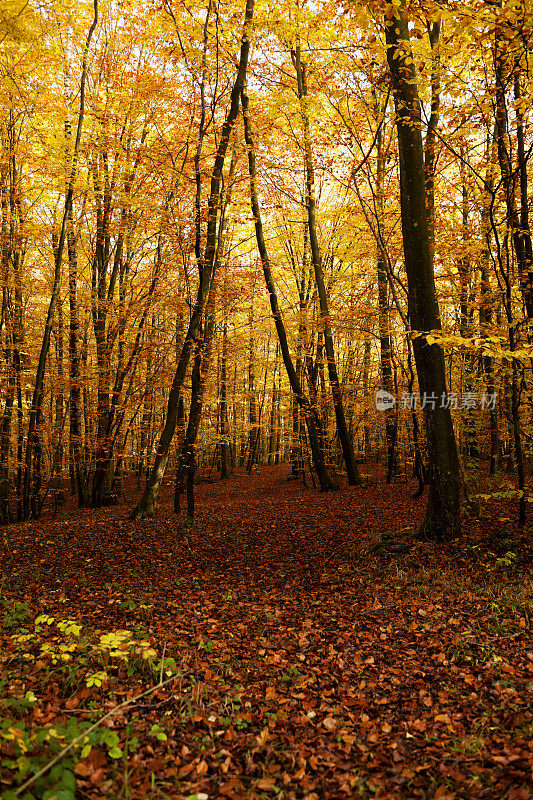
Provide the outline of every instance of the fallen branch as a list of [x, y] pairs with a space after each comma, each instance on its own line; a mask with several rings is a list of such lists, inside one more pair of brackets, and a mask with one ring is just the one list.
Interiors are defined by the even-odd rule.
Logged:
[[63, 758], [65, 754], [81, 741], [100, 725], [123, 708], [147, 696], [162, 687], [182, 676], [179, 672], [164, 681], [157, 684], [151, 688], [132, 698], [123, 702], [114, 708], [98, 720], [92, 726], [77, 737], [69, 744], [65, 747], [52, 759], [34, 775], [23, 783], [16, 791], [14, 795], [18, 796], [30, 786], [39, 778], [45, 774], [59, 761]]

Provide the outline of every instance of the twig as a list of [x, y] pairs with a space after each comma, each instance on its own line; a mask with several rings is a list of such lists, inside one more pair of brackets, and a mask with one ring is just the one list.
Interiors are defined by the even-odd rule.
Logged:
[[63, 758], [65, 754], [69, 751], [79, 742], [87, 736], [102, 723], [111, 717], [123, 708], [154, 692], [158, 689], [181, 677], [180, 672], [163, 681], [131, 699], [125, 701], [114, 708], [101, 718], [88, 729], [81, 734], [65, 747], [61, 751], [33, 776], [27, 780], [16, 790], [15, 795], [18, 796], [26, 789], [47, 772], [59, 761]]
[[165, 641], [163, 648], [161, 660], [161, 664], [159, 678], [159, 682], [161, 685], [163, 677], [164, 662], [166, 647], [166, 643]]

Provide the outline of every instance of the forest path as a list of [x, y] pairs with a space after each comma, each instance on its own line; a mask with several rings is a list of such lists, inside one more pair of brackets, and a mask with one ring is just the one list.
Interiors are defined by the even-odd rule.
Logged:
[[[197, 525], [188, 533], [172, 512], [168, 485], [154, 521], [128, 521], [124, 507], [94, 511], [71, 511], [63, 517], [4, 529], [4, 596], [27, 603], [29, 618], [44, 613], [83, 624], [87, 642], [103, 631], [127, 630], [149, 641], [159, 656], [171, 657], [182, 672], [178, 689], [161, 688], [144, 708], [121, 712], [113, 724], [123, 744], [129, 720], [140, 745], [129, 766], [127, 796], [227, 798], [333, 798], [506, 798], [520, 800], [530, 797], [533, 737], [533, 643], [531, 633], [531, 560], [495, 519], [468, 523], [465, 539], [445, 546], [414, 542], [402, 534], [384, 543], [380, 536], [417, 525], [425, 500], [412, 500], [415, 485], [354, 487], [323, 496], [288, 479], [288, 469], [280, 466], [197, 486]], [[103, 710], [146, 685], [149, 678], [133, 664], [130, 675], [120, 661], [108, 662], [105, 686], [86, 688], [86, 672], [97, 664], [81, 653], [68, 678], [42, 654], [41, 645], [54, 631], [55, 623], [26, 645], [29, 659], [18, 658], [11, 628], [2, 631], [1, 649], [10, 668], [10, 692], [33, 690], [43, 711], [30, 724], [65, 724], [76, 707], [76, 719], [91, 718], [91, 703]], [[96, 747], [77, 772], [79, 797], [126, 796], [123, 772]], [[154, 723], [165, 731], [165, 741], [150, 734]]]

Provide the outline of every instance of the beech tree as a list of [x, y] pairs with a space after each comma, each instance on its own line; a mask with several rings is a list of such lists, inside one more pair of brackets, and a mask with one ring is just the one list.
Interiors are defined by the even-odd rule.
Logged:
[[132, 513], [133, 518], [152, 517], [155, 510], [155, 504], [168, 459], [170, 445], [175, 431], [179, 399], [192, 349], [201, 320], [214, 273], [217, 244], [217, 230], [220, 206], [222, 173], [231, 133], [238, 115], [240, 95], [245, 80], [250, 44], [250, 27], [253, 16], [254, 0], [247, 0], [241, 48], [237, 73], [231, 92], [230, 106], [223, 126], [212, 173], [208, 209], [208, 219], [205, 249], [199, 277], [198, 293], [182, 348], [168, 400], [166, 422], [158, 444], [157, 454], [147, 486], [138, 504]]
[[397, 11], [390, 5], [385, 21], [388, 62], [390, 66], [397, 119], [402, 229], [409, 298], [409, 321], [414, 333], [413, 347], [420, 391], [427, 398], [435, 398], [433, 405], [426, 408], [424, 414], [429, 460], [429, 495], [427, 509], [420, 533], [429, 538], [449, 538], [460, 534], [461, 485], [458, 455], [450, 408], [442, 405], [440, 400], [447, 397], [446, 379], [443, 352], [438, 342], [430, 343], [426, 338], [428, 333], [441, 330], [441, 323], [436, 294], [433, 267], [433, 252], [426, 208], [426, 186], [421, 125], [421, 115], [414, 64], [411, 52], [408, 20], [404, 1]]
[[[194, 523], [194, 480], [269, 467], [323, 491], [373, 481], [413, 483], [413, 495], [430, 489], [421, 535], [443, 539], [460, 533], [461, 494], [465, 513], [503, 491], [516, 500], [519, 526], [525, 527], [533, 437], [531, 351], [532, 244], [530, 231], [532, 30], [526, 4], [354, 3], [344, 7], [284, 0], [275, 8], [201, 2], [101, 8], [87, 49], [91, 7], [76, 15], [54, 0], [45, 7], [11, 0], [0, 12], [0, 260], [2, 307], [0, 322], [0, 520], [29, 519], [66, 501], [69, 486], [79, 506], [117, 504], [129, 490], [143, 494], [132, 516], [152, 517], [168, 466], [175, 470], [175, 508], [187, 488], [187, 524]], [[375, 405], [378, 388], [394, 399], [386, 410]]]

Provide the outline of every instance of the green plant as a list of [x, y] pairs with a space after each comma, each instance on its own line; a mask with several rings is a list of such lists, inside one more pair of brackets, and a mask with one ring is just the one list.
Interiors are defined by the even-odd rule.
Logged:
[[4, 598], [1, 600], [4, 610], [2, 620], [2, 627], [8, 629], [19, 627], [20, 623], [30, 618], [30, 615], [28, 609], [28, 604], [23, 602], [10, 602]]
[[198, 645], [198, 650], [203, 650], [208, 653], [212, 652], [215, 647], [215, 643], [209, 640], [205, 641], [202, 639], [200, 639]]
[[151, 726], [150, 735], [154, 736], [160, 741], [167, 741], [168, 737], [163, 728], [159, 724], [155, 723]]
[[295, 667], [289, 667], [286, 673], [282, 676], [281, 681], [287, 683], [292, 681], [296, 677], [300, 675], [298, 668], [294, 666]]
[[[91, 731], [91, 722], [79, 722], [73, 718], [66, 726], [59, 724], [45, 726], [37, 730], [30, 729], [22, 722], [12, 719], [6, 719], [0, 725], [0, 741], [10, 742], [15, 756], [2, 761], [2, 765], [13, 771], [15, 783], [21, 784], [28, 778], [38, 773], [45, 764], [62, 751], [65, 746], [79, 740], [74, 746], [72, 756], [65, 757], [52, 767], [49, 772], [37, 778], [32, 785], [32, 800], [36, 797], [40, 800], [74, 800], [76, 788], [74, 769], [75, 765], [80, 758], [86, 758], [94, 746], [104, 748], [111, 759], [122, 758], [123, 752], [119, 745], [119, 734], [105, 727], [99, 727]], [[4, 794], [2, 799], [9, 798], [9, 794]], [[14, 791], [11, 796], [17, 797]]]
[[511, 566], [515, 564], [517, 559], [517, 554], [511, 551], [507, 551], [502, 557], [496, 559], [496, 566]]

